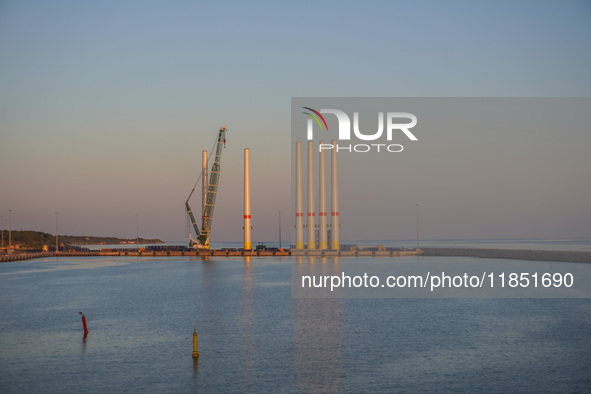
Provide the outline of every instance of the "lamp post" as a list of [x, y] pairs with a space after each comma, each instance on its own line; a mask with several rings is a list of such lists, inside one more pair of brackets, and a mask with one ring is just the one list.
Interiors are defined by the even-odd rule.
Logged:
[[139, 214], [136, 214], [136, 246], [139, 253]]
[[416, 220], [417, 238], [417, 251], [419, 248], [419, 212], [418, 208], [419, 206], [420, 205], [416, 204]]
[[281, 239], [281, 210], [278, 211], [279, 215], [279, 247], [281, 250], [281, 244], [282, 246]]
[[11, 242], [11, 214], [12, 210], [9, 210], [9, 249], [12, 249]]
[[59, 212], [56, 211], [55, 213], [56, 215], [56, 255], [59, 251], [58, 234], [59, 229], [58, 224], [58, 218]]
[[4, 249], [4, 245], [3, 230], [3, 215], [0, 215], [1, 223], [1, 228], [2, 226], [1, 231], [2, 245], [2, 249]]

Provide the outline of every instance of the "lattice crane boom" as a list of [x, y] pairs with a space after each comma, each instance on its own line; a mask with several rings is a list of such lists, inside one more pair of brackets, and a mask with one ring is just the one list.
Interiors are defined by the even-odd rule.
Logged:
[[185, 203], [185, 206], [196, 234], [196, 239], [191, 238], [190, 246], [205, 249], [209, 249], [209, 241], [218, 186], [220, 173], [220, 166], [222, 150], [225, 146], [226, 138], [225, 140], [226, 126], [220, 128], [216, 145], [215, 159], [210, 172], [209, 181], [207, 188], [206, 199], [203, 209], [202, 216], [202, 224], [200, 232], [189, 204], [189, 201], [196, 187], [194, 187]]

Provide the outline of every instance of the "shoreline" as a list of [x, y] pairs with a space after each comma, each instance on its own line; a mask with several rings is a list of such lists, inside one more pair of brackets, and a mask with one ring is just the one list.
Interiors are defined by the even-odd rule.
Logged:
[[423, 256], [439, 256], [462, 257], [469, 257], [522, 260], [539, 261], [571, 262], [576, 263], [591, 263], [591, 252], [585, 251], [569, 251], [547, 250], [499, 249], [471, 248], [421, 248]]

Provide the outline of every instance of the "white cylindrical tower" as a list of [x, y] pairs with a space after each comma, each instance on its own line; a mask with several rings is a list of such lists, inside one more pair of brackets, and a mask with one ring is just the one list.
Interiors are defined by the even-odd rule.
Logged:
[[[327, 223], [326, 200], [326, 191], [325, 168], [325, 153], [323, 148], [319, 154], [319, 224], [319, 249], [323, 250], [328, 249], [327, 238]], [[324, 141], [320, 141], [320, 146], [323, 146]]]
[[331, 224], [332, 234], [331, 249], [336, 250], [340, 250], [339, 231], [339, 226], [340, 228], [339, 219], [338, 196], [338, 186], [337, 159], [337, 154], [336, 150], [337, 142], [336, 140], [332, 140], [333, 149], [331, 155], [331, 191], [332, 219]]
[[208, 183], [208, 179], [207, 158], [208, 152], [204, 150], [203, 152], [202, 150], [202, 211], [201, 211], [204, 216], [207, 195]]
[[303, 232], [303, 202], [302, 179], [302, 165], [301, 161], [302, 157], [301, 152], [301, 142], [297, 142], [296, 145], [296, 249], [304, 249]]
[[307, 224], [308, 228], [308, 238], [307, 249], [316, 249], [315, 240], [315, 228], [314, 193], [314, 189], [313, 158], [314, 154], [313, 149], [313, 141], [309, 141], [308, 144], [308, 220]]
[[244, 250], [252, 250], [251, 235], [251, 218], [250, 195], [250, 181], [249, 150], [247, 147], [244, 151]]

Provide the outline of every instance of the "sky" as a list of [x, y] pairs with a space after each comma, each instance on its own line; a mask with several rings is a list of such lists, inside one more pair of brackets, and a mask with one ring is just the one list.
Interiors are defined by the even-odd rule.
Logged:
[[[591, 4], [587, 1], [367, 1], [284, 2], [106, 1], [3, 1], [0, 8], [0, 215], [6, 229], [10, 210], [11, 229], [54, 232], [58, 211], [60, 234], [135, 237], [138, 216], [140, 236], [174, 242], [186, 240], [184, 203], [200, 172], [202, 150], [210, 150], [220, 126], [228, 127], [212, 233], [212, 242], [242, 240], [243, 148], [251, 150], [253, 242], [277, 239], [278, 213], [282, 211], [284, 237], [291, 232], [292, 198], [290, 116], [291, 97], [589, 97], [591, 92]], [[481, 193], [482, 205], [498, 207], [479, 211], [478, 226], [456, 225], [472, 221], [475, 213], [455, 207], [460, 190], [445, 186], [446, 175], [437, 172], [438, 156], [423, 157], [434, 169], [429, 175], [438, 185], [404, 201], [411, 213], [416, 199], [421, 205], [421, 226], [424, 238], [591, 237], [590, 207], [582, 202], [591, 192], [590, 184], [581, 179], [591, 164], [581, 152], [584, 136], [561, 145], [552, 161], [567, 161], [555, 175], [556, 186], [576, 202], [572, 207], [551, 203], [529, 210], [526, 217], [510, 228], [499, 220], [499, 213], [513, 206], [510, 198], [498, 199], [497, 193]], [[342, 211], [342, 236], [353, 239], [377, 236], [359, 227]], [[412, 240], [415, 229], [413, 214], [400, 216], [400, 229], [392, 232], [392, 237]], [[552, 188], [555, 180], [545, 179], [541, 170], [534, 170], [535, 188], [520, 201]], [[460, 156], [455, 165], [469, 176], [474, 157]], [[492, 163], [485, 176], [498, 180], [505, 172]], [[488, 142], [491, 134], [475, 133], [473, 147]], [[552, 209], [552, 223], [536, 220]], [[453, 206], [453, 218], [440, 213]], [[578, 152], [570, 158], [569, 147]]]

